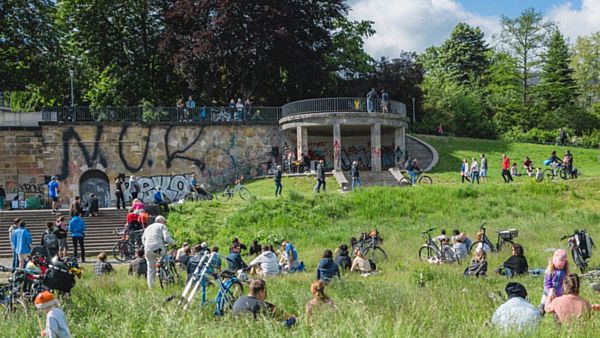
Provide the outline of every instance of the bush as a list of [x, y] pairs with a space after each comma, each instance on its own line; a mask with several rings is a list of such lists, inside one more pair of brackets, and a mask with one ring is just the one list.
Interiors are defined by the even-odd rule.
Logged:
[[166, 112], [156, 108], [153, 103], [149, 101], [143, 100], [141, 104], [143, 112], [142, 113], [142, 121], [147, 122], [156, 122], [161, 120], [162, 118], [167, 116]]
[[[522, 131], [520, 128], [515, 126], [503, 134], [501, 138], [508, 141], [524, 142], [543, 143], [556, 143], [558, 135], [558, 131], [554, 130], [544, 130], [533, 128], [526, 132]], [[570, 130], [567, 130], [567, 133], [571, 135]]]

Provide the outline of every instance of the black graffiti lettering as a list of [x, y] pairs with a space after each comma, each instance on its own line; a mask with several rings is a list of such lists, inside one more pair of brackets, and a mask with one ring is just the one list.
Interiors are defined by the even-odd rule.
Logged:
[[169, 149], [169, 136], [173, 126], [169, 126], [165, 133], [164, 142], [165, 146], [166, 160], [165, 164], [167, 168], [171, 168], [172, 162], [176, 159], [180, 159], [189, 161], [193, 163], [197, 167], [201, 170], [205, 170], [205, 164], [203, 160], [186, 156], [180, 155], [187, 151], [196, 144], [202, 135], [203, 131], [203, 126], [199, 129], [197, 134], [193, 140], [187, 145], [184, 148], [175, 150], [171, 153]]
[[77, 141], [77, 145], [82, 153], [87, 166], [90, 167], [94, 165], [98, 161], [102, 166], [107, 167], [107, 161], [100, 149], [100, 141], [102, 134], [103, 128], [100, 124], [96, 128], [95, 140], [93, 150], [91, 154], [83, 143], [81, 138], [74, 128], [70, 127], [63, 135], [62, 142], [63, 140], [63, 156], [62, 167], [60, 175], [60, 179], [63, 180], [69, 176], [69, 163], [70, 157], [69, 153], [70, 149], [70, 141], [73, 139]]
[[[152, 127], [148, 127], [148, 133], [146, 138], [146, 142], [143, 153], [142, 157], [138, 166], [134, 166], [130, 165], [124, 153], [124, 141], [123, 141], [129, 127], [128, 125], [124, 125], [122, 128], [119, 136], [118, 149], [120, 159], [124, 167], [128, 170], [133, 173], [140, 171], [143, 167], [146, 162], [146, 158], [148, 153], [149, 148], [149, 144], [152, 131]], [[152, 166], [152, 161], [150, 160], [146, 163], [150, 166]]]

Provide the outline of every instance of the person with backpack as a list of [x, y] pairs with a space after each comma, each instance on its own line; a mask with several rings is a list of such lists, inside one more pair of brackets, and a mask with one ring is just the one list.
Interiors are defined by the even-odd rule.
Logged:
[[53, 257], [58, 254], [59, 250], [59, 230], [55, 228], [54, 223], [52, 222], [47, 222], [47, 228], [43, 234], [41, 240], [41, 246], [45, 247], [49, 254], [49, 258]]
[[78, 245], [81, 249], [81, 261], [85, 264], [85, 256], [84, 241], [86, 226], [84, 221], [81, 217], [81, 213], [75, 213], [71, 219], [69, 223], [68, 231], [71, 232], [72, 241], [74, 249], [74, 256], [77, 257], [78, 255]]

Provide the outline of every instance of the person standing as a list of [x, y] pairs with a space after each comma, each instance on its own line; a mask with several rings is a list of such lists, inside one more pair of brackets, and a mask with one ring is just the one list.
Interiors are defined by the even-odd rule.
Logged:
[[124, 182], [122, 177], [117, 177], [115, 181], [115, 185], [116, 187], [115, 191], [116, 199], [116, 208], [118, 209], [125, 208], [124, 196], [123, 185]]
[[9, 242], [11, 246], [11, 250], [13, 254], [12, 267], [13, 269], [18, 267], [19, 263], [19, 258], [14, 246], [13, 241], [13, 236], [16, 229], [18, 229], [19, 225], [21, 221], [20, 218], [15, 218], [13, 224], [9, 226], [8, 232], [9, 236]]
[[375, 88], [372, 88], [367, 94], [367, 111], [370, 113], [375, 111], [375, 103], [378, 98], [378, 96], [377, 92]]
[[461, 165], [461, 169], [460, 173], [461, 177], [461, 183], [464, 183], [466, 179], [467, 183], [468, 182], [470, 181], [469, 176], [469, 165], [466, 159], [464, 157]]
[[155, 264], [156, 259], [160, 257], [160, 253], [154, 252], [161, 249], [164, 253], [166, 250], [165, 244], [174, 244], [174, 242], [170, 235], [166, 225], [167, 221], [162, 215], [157, 215], [155, 222], [146, 228], [142, 236], [142, 242], [144, 246], [146, 260], [148, 268], [147, 279], [148, 287], [152, 289], [156, 273], [156, 268]]
[[502, 176], [504, 180], [505, 184], [513, 181], [512, 174], [511, 176], [510, 170], [510, 166], [511, 166], [509, 157], [505, 154], [502, 154]]
[[64, 220], [64, 216], [60, 216], [55, 222], [55, 227], [58, 231], [57, 230], [57, 234], [59, 241], [59, 255], [61, 258], [67, 256], [68, 247], [68, 243], [67, 239], [68, 235], [68, 227], [65, 221]]
[[0, 184], [0, 210], [3, 210], [4, 208], [4, 203], [6, 198], [6, 194], [5, 189], [4, 189], [2, 184]]
[[382, 89], [381, 92], [381, 105], [382, 113], [387, 113], [389, 112], [389, 108], [390, 98], [389, 93], [384, 89]]
[[43, 234], [40, 245], [46, 248], [48, 253], [49, 253], [50, 257], [53, 257], [59, 253], [59, 231], [55, 226], [54, 222], [47, 222], [47, 228]]
[[473, 184], [476, 180], [478, 185], [479, 183], [479, 164], [476, 159], [477, 158], [473, 158], [470, 167], [471, 180], [471, 184]]
[[85, 223], [81, 216], [82, 216], [81, 212], [75, 212], [69, 223], [68, 231], [71, 232], [72, 242], [74, 247], [73, 252], [75, 257], [78, 257], [78, 245], [81, 250], [81, 261], [85, 264], [85, 256], [84, 239], [85, 235], [86, 227]]
[[139, 184], [136, 177], [132, 175], [130, 178], [129, 185], [129, 193], [130, 191], [132, 201], [136, 199], [140, 190]]
[[325, 172], [324, 169], [324, 161], [320, 160], [318, 165], [317, 166], [316, 171], [317, 179], [317, 183], [313, 190], [313, 192], [319, 193], [320, 191], [321, 185], [323, 188], [323, 192], [326, 192]]
[[194, 114], [196, 107], [196, 102], [194, 101], [192, 96], [191, 95], [188, 98], [187, 102], [186, 100], [186, 108], [187, 112], [186, 114], [188, 118], [191, 118]]
[[59, 185], [57, 176], [52, 176], [51, 180], [48, 185], [48, 191], [49, 197], [52, 202], [52, 213], [58, 212], [58, 203]]
[[351, 177], [351, 190], [354, 191], [356, 185], [357, 186], [361, 186], [360, 172], [359, 171], [358, 167], [358, 163], [357, 161], [353, 161], [350, 173]]
[[480, 164], [480, 177], [482, 182], [486, 182], [487, 180], [488, 163], [485, 154], [482, 153], [481, 155]]
[[26, 227], [26, 223], [21, 221], [18, 228], [13, 232], [12, 239], [12, 244], [17, 255], [19, 259], [19, 263], [18, 267], [22, 269], [24, 268], [27, 261], [31, 252], [32, 237], [29, 230]]
[[277, 165], [277, 167], [274, 178], [275, 186], [275, 196], [281, 196], [282, 188], [282, 169], [281, 165]]

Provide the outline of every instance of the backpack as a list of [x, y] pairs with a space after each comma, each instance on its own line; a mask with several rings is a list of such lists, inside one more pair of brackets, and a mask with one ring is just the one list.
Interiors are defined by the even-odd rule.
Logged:
[[577, 244], [582, 254], [582, 259], [587, 259], [591, 257], [592, 253], [592, 249], [594, 245], [593, 241], [589, 235], [585, 232], [579, 232], [576, 237]]
[[43, 236], [44, 243], [47, 248], [50, 249], [58, 249], [59, 247], [58, 242], [58, 238], [55, 232], [46, 232]]

